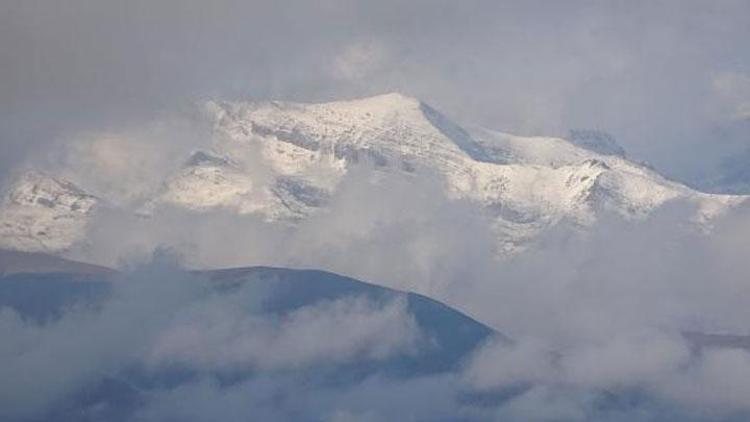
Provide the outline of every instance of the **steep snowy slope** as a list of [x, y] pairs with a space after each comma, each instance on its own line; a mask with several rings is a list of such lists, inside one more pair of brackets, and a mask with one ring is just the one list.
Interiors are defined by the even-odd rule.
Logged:
[[66, 180], [59, 179], [34, 171], [23, 174], [13, 185], [4, 196], [0, 205], [0, 248], [38, 252], [58, 252], [66, 249], [84, 237], [86, 224], [98, 200]]
[[[164, 204], [201, 212], [217, 209], [242, 214], [258, 214], [268, 221], [290, 224], [324, 210], [341, 182], [354, 167], [364, 163], [377, 171], [416, 178], [432, 178], [442, 183], [449, 198], [462, 198], [475, 204], [492, 220], [500, 253], [512, 253], [524, 248], [545, 229], [563, 221], [584, 227], [593, 223], [601, 212], [614, 212], [629, 218], [640, 218], [671, 201], [679, 200], [694, 204], [697, 211], [691, 220], [702, 228], [709, 228], [711, 219], [733, 205], [745, 200], [744, 196], [707, 195], [664, 178], [649, 167], [627, 160], [623, 150], [608, 135], [590, 131], [573, 131], [570, 139], [515, 136], [481, 128], [462, 128], [423, 102], [397, 93], [362, 99], [316, 104], [277, 102], [210, 102], [204, 107], [215, 128], [210, 150], [193, 151], [181, 158], [182, 164], [139, 211], [146, 214], [157, 212]], [[9, 199], [3, 207], [3, 230], [13, 236], [3, 236], [4, 246], [30, 250], [60, 250], [80, 236], [87, 215], [95, 199], [70, 186], [68, 195], [51, 194], [37, 202], [33, 197], [20, 205]], [[29, 181], [18, 184], [9, 198], [24, 197]], [[81, 201], [73, 210], [71, 200]]]

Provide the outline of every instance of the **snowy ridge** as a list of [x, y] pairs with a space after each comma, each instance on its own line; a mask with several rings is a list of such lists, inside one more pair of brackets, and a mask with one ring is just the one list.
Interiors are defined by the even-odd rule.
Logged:
[[[546, 228], [566, 220], [582, 227], [593, 224], [602, 211], [614, 212], [629, 218], [642, 218], [669, 201], [680, 200], [695, 204], [698, 211], [692, 221], [706, 229], [713, 218], [747, 197], [704, 194], [666, 179], [650, 168], [628, 160], [620, 147], [605, 133], [577, 130], [570, 139], [516, 136], [481, 128], [463, 128], [419, 100], [399, 94], [388, 94], [364, 99], [314, 104], [282, 102], [209, 102], [205, 107], [215, 129], [211, 150], [193, 151], [178, 170], [163, 182], [163, 188], [148, 201], [147, 212], [157, 212], [161, 205], [178, 206], [198, 212], [221, 209], [241, 214], [258, 214], [268, 221], [293, 223], [325, 208], [331, 195], [353, 167], [365, 162], [381, 171], [420, 177], [439, 177], [449, 197], [466, 199], [473, 202], [492, 219], [500, 253], [513, 253], [525, 248]], [[27, 234], [30, 243], [15, 243], [28, 249], [36, 231], [24, 228], [32, 222], [12, 217], [14, 230]], [[88, 210], [80, 212], [66, 208], [64, 202], [59, 204], [71, 221], [85, 220]], [[68, 234], [57, 241], [45, 240], [46, 250], [65, 244], [74, 236]], [[69, 225], [67, 231], [74, 232], [82, 227]], [[35, 202], [27, 206], [36, 210], [40, 205]]]

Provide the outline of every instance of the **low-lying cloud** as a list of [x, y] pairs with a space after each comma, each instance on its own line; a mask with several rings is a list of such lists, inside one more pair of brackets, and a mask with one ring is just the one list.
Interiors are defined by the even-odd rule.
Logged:
[[148, 360], [155, 364], [174, 363], [207, 370], [232, 372], [256, 368], [265, 369], [290, 369], [334, 362], [343, 363], [385, 359], [394, 355], [415, 352], [420, 340], [419, 327], [407, 310], [403, 299], [382, 305], [373, 303], [364, 298], [350, 297], [330, 302], [324, 302], [300, 308], [278, 319], [247, 315], [246, 302], [223, 303], [211, 300], [179, 315], [157, 341]]
[[[445, 197], [439, 183], [362, 168], [351, 171], [325, 210], [293, 226], [267, 223], [252, 215], [242, 216], [220, 211], [190, 212], [167, 208], [146, 219], [131, 217], [130, 226], [117, 223], [117, 215], [103, 215], [94, 227], [90, 253], [105, 252], [111, 257], [126, 256], [136, 248], [143, 253], [163, 245], [183, 254], [190, 265], [234, 266], [256, 264], [327, 269], [388, 286], [420, 292], [447, 303], [484, 322], [513, 339], [511, 344], [501, 340], [476, 351], [459, 372], [445, 376], [442, 393], [454, 398], [447, 407], [465, 417], [521, 420], [566, 415], [573, 419], [617, 420], [657, 417], [729, 417], [749, 411], [744, 399], [750, 392], [741, 377], [749, 355], [746, 349], [697, 345], [682, 334], [691, 331], [744, 335], [749, 314], [745, 305], [750, 289], [744, 279], [749, 270], [745, 254], [748, 236], [748, 211], [741, 207], [714, 221], [708, 234], [688, 224], [692, 205], [674, 202], [646, 218], [630, 219], [606, 214], [587, 232], [563, 222], [546, 233], [533, 248], [514, 257], [498, 258], [488, 218], [468, 203]], [[409, 353], [419, 336], [411, 332], [409, 319], [398, 302], [376, 309], [355, 301], [316, 306], [269, 325], [236, 315], [232, 306], [195, 309], [183, 315], [181, 329], [162, 339], [160, 352], [151, 357], [155, 362], [174, 361], [209, 369], [316, 365], [329, 356], [345, 361], [355, 356], [375, 359], [387, 352]], [[515, 392], [500, 405], [479, 410], [459, 400], [464, 391], [494, 393]], [[602, 392], [644, 398], [612, 414], [601, 410]], [[334, 340], [288, 347], [313, 333], [319, 341], [337, 323], [347, 330]], [[242, 389], [263, 390], [255, 381], [210, 394], [242, 395]], [[368, 350], [368, 335], [390, 339]], [[208, 338], [223, 347], [192, 347]], [[198, 383], [195, 391], [219, 387]], [[324, 394], [355, 394], [356, 389]], [[188, 394], [180, 389], [164, 395]], [[344, 411], [334, 414], [341, 419], [350, 413]]]
[[[57, 319], [41, 322], [25, 318], [10, 308], [2, 308], [0, 314], [0, 335], [7, 340], [0, 347], [0, 358], [4, 363], [0, 371], [0, 414], [4, 420], [43, 419], [69, 408], [80, 417], [96, 417], [96, 404], [80, 404], [87, 391], [103, 391], [100, 406], [113, 406], [108, 400], [118, 400], [117, 391], [101, 386], [102, 381], [127, 379], [134, 370], [159, 379], [158, 374], [175, 370], [197, 374], [193, 382], [169, 392], [169, 382], [145, 395], [178, 395], [211, 385], [222, 398], [214, 406], [232, 397], [232, 392], [218, 387], [219, 376], [247, 378], [247, 373], [254, 374], [256, 386], [267, 382], [274, 386], [255, 398], [261, 400], [275, 389], [283, 391], [286, 382], [276, 382], [273, 373], [293, 384], [298, 369], [341, 366], [380, 361], [403, 355], [413, 355], [429, 344], [406, 305], [405, 299], [398, 297], [382, 302], [365, 297], [353, 296], [315, 302], [280, 314], [261, 312], [264, 290], [250, 283], [228, 290], [216, 289], [205, 277], [179, 269], [170, 258], [162, 255], [150, 263], [138, 265], [119, 275], [111, 284], [112, 292], [101, 304], [80, 303], [68, 309]], [[153, 406], [173, 405], [168, 401]], [[226, 410], [217, 411], [216, 416], [224, 415]], [[125, 417], [127, 413], [108, 416]]]

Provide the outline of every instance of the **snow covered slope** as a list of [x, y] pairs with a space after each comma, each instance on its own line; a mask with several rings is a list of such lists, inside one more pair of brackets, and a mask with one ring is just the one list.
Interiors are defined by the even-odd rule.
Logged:
[[[629, 218], [641, 218], [670, 201], [680, 200], [695, 204], [697, 211], [691, 221], [707, 229], [712, 218], [746, 198], [742, 196], [708, 195], [663, 178], [651, 168], [628, 160], [622, 149], [608, 135], [590, 131], [573, 131], [570, 139], [514, 136], [482, 128], [463, 128], [419, 100], [398, 94], [388, 94], [364, 99], [314, 104], [279, 102], [210, 102], [205, 107], [215, 129], [210, 150], [195, 151], [180, 159], [182, 163], [140, 211], [146, 214], [156, 212], [164, 205], [181, 207], [198, 212], [220, 209], [241, 214], [257, 214], [270, 222], [294, 223], [324, 209], [341, 182], [352, 169], [363, 162], [380, 171], [412, 177], [438, 177], [449, 198], [461, 198], [476, 204], [492, 221], [501, 254], [522, 250], [546, 228], [564, 221], [583, 227], [594, 223], [601, 212], [611, 211]], [[71, 194], [54, 196], [52, 208], [31, 198], [22, 205], [7, 200], [3, 210], [4, 231], [15, 234], [10, 246], [30, 251], [43, 245], [45, 250], [56, 250], [82, 236], [80, 230], [95, 199], [71, 188]], [[69, 202], [78, 197], [82, 204], [74, 210]], [[29, 191], [24, 182], [14, 192]], [[44, 218], [28, 218], [38, 213]]]
[[37, 172], [32, 171], [21, 175], [4, 196], [0, 205], [0, 248], [15, 250], [39, 252], [60, 252], [83, 239], [87, 222], [98, 200], [70, 182]]

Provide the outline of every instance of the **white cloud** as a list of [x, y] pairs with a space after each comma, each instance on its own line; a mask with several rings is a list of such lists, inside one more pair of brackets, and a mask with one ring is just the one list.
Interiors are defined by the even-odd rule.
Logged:
[[333, 60], [333, 67], [334, 75], [343, 79], [350, 80], [358, 80], [375, 75], [385, 67], [388, 61], [388, 53], [386, 47], [380, 42], [373, 40], [351, 43], [343, 47]]
[[712, 80], [712, 84], [715, 94], [718, 98], [720, 110], [725, 113], [728, 118], [735, 120], [746, 120], [750, 119], [750, 75], [734, 72], [724, 72], [713, 75]]
[[406, 301], [398, 299], [380, 305], [363, 298], [349, 297], [330, 302], [322, 302], [298, 309], [278, 320], [264, 316], [248, 314], [243, 303], [226, 303], [226, 300], [203, 303], [177, 316], [171, 325], [157, 339], [149, 359], [154, 364], [182, 363], [191, 368], [225, 371], [254, 369], [291, 369], [335, 362], [342, 363], [353, 361], [382, 360], [395, 355], [415, 353], [421, 337], [416, 322], [406, 309]]
[[493, 341], [483, 346], [472, 356], [463, 372], [464, 380], [473, 387], [480, 390], [501, 388], [540, 382], [548, 382], [554, 377], [557, 370], [553, 364], [554, 350], [537, 339], [519, 339], [510, 344], [506, 341]]
[[580, 346], [576, 348], [565, 350], [565, 355], [561, 360], [562, 380], [590, 388], [615, 389], [643, 387], [651, 384], [678, 370], [687, 363], [690, 357], [688, 346], [679, 335], [671, 335], [655, 331], [647, 330], [634, 333], [614, 333], [609, 341], [603, 343]]

